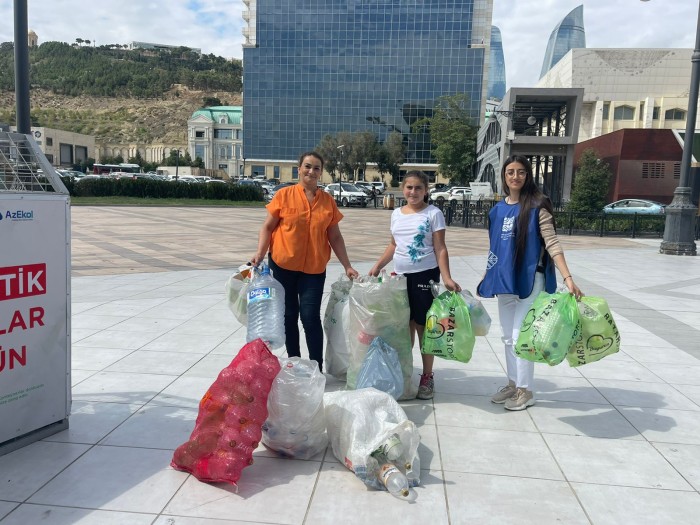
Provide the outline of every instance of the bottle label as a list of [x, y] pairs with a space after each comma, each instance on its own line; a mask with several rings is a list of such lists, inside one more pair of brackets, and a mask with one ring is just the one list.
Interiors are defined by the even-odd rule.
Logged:
[[275, 290], [270, 287], [263, 287], [261, 288], [254, 288], [248, 292], [248, 303], [253, 303], [258, 301], [267, 300], [271, 299], [275, 297]]
[[394, 465], [390, 463], [385, 463], [380, 467], [379, 472], [379, 478], [385, 487], [390, 476], [398, 472], [400, 472], [398, 468]]

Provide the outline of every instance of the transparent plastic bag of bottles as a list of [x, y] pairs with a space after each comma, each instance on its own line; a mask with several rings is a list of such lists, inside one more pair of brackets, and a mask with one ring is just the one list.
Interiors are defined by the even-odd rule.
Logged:
[[262, 434], [262, 425], [268, 416], [267, 401], [271, 386], [280, 369], [280, 363], [264, 342], [259, 339], [244, 346], [229, 365], [223, 369], [201, 400], [195, 426], [188, 441], [175, 450], [171, 464], [172, 468], [192, 473], [199, 481], [237, 483], [244, 468], [253, 463], [252, 452], [259, 444]]
[[248, 265], [243, 265], [227, 280], [225, 287], [227, 302], [229, 308], [239, 322], [243, 325], [247, 325], [247, 292], [249, 287], [252, 271], [252, 267]]
[[522, 358], [530, 361], [548, 363], [551, 367], [562, 362], [578, 337], [581, 331], [581, 325], [577, 302], [574, 296], [567, 292], [559, 292], [552, 294], [541, 292], [524, 318], [514, 350], [515, 354]]
[[573, 346], [566, 355], [569, 366], [575, 367], [594, 362], [619, 351], [621, 340], [619, 331], [606, 300], [599, 297], [585, 296], [580, 299], [578, 306], [581, 322], [581, 331]]
[[388, 442], [392, 444], [391, 455], [393, 464], [416, 485], [419, 483], [419, 469], [415, 470], [414, 463], [420, 441], [420, 435], [414, 423], [408, 419], [404, 411], [390, 395], [372, 388], [365, 388], [360, 390], [331, 392], [324, 394], [324, 400], [327, 430], [334, 456], [368, 486], [382, 490], [386, 488], [379, 478], [380, 460], [378, 455], [390, 451], [384, 449]]
[[402, 374], [401, 365], [396, 350], [389, 345], [378, 336], [372, 342], [366, 355], [358, 374], [356, 386], [357, 389], [372, 387], [389, 394], [395, 399], [398, 399], [402, 394], [404, 390], [404, 382]]
[[327, 340], [324, 363], [326, 372], [341, 380], [345, 380], [350, 360], [349, 341], [350, 337], [349, 326], [349, 294], [353, 281], [342, 274], [337, 281], [332, 284], [330, 293], [324, 316], [323, 325]]
[[323, 401], [326, 379], [319, 370], [317, 362], [296, 357], [280, 359], [281, 369], [272, 386], [268, 400], [268, 417], [262, 428], [262, 443], [271, 450], [283, 456], [298, 459], [308, 459], [324, 451], [328, 444]]
[[380, 282], [377, 278], [366, 278], [356, 279], [350, 290], [349, 340], [350, 360], [347, 372], [347, 389], [356, 389], [357, 377], [372, 340], [378, 336], [397, 351], [404, 381], [404, 391], [399, 399], [414, 399], [418, 387], [412, 383], [413, 363], [412, 346], [409, 325], [410, 311], [405, 276], [393, 276]]

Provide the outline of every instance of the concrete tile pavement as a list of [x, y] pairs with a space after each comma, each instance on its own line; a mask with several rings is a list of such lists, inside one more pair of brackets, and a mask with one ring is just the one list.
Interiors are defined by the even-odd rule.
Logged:
[[[478, 338], [472, 362], [465, 364], [436, 360], [436, 394], [433, 400], [402, 403], [421, 433], [422, 484], [412, 505], [366, 488], [327, 451], [309, 461], [279, 459], [260, 447], [255, 453], [255, 463], [244, 471], [238, 495], [227, 486], [203, 484], [168, 467], [173, 449], [190, 435], [201, 395], [244, 343], [245, 331], [227, 310], [222, 285], [232, 270], [255, 250], [257, 229], [265, 212], [260, 209], [73, 208], [73, 412], [69, 429], [0, 458], [0, 524], [52, 523], [189, 525], [259, 523], [284, 524], [427, 522], [438, 524], [483, 523], [697, 523], [700, 512], [700, 335], [700, 260], [657, 254], [659, 241], [562, 237], [569, 266], [585, 293], [607, 298], [622, 333], [622, 351], [599, 362], [574, 369], [566, 365], [536, 367], [537, 404], [524, 412], [510, 413], [489, 402], [489, 397], [505, 380], [495, 300], [483, 301], [495, 323], [488, 337]], [[354, 266], [365, 273], [384, 249], [388, 230], [388, 210], [348, 210], [341, 225]], [[453, 273], [462, 286], [473, 291], [484, 269], [486, 232], [451, 227], [446, 234]], [[342, 270], [334, 259], [328, 269], [327, 290]], [[343, 387], [329, 376], [327, 389]], [[420, 370], [420, 357], [415, 349], [415, 369]]]

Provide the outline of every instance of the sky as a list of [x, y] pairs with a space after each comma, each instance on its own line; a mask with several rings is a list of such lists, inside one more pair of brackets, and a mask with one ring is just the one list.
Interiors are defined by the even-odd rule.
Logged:
[[[514, 0], [494, 0], [493, 24], [499, 27], [502, 34], [506, 64], [507, 87], [533, 87], [538, 79], [548, 39], [555, 26], [570, 10], [583, 3], [587, 47], [624, 48], [637, 47], [690, 48], [694, 46], [698, 15], [698, 2], [690, 0]], [[28, 0], [28, 26], [38, 34], [40, 43], [53, 40], [73, 43], [77, 37], [100, 45], [140, 41], [200, 48], [203, 52], [231, 58], [242, 58], [243, 0], [104, 0]], [[0, 19], [5, 20], [0, 26], [0, 42], [14, 40], [13, 0], [0, 0]]]

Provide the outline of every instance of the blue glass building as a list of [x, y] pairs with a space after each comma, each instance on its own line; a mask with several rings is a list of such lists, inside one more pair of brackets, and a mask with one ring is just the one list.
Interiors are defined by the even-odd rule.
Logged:
[[501, 33], [498, 27], [492, 25], [491, 30], [489, 65], [488, 87], [487, 96], [488, 99], [502, 100], [506, 92], [506, 76], [505, 63]]
[[[243, 52], [243, 103], [244, 155], [249, 160], [293, 160], [303, 151], [314, 148], [326, 134], [372, 130], [382, 141], [393, 129], [403, 133], [408, 146], [407, 161], [431, 163], [429, 139], [411, 133], [410, 124], [429, 114], [439, 96], [466, 93], [470, 98], [470, 111], [476, 120], [480, 117], [484, 87], [484, 56], [489, 27], [474, 28], [474, 0], [299, 0], [243, 0], [249, 9], [243, 15], [249, 26], [243, 30], [247, 40]], [[478, 14], [479, 24], [490, 20], [491, 3], [487, 2], [489, 15]]]
[[576, 48], [586, 48], [584, 23], [583, 14], [583, 5], [580, 5], [567, 14], [551, 33], [548, 43], [541, 71], [540, 79], [570, 50]]

